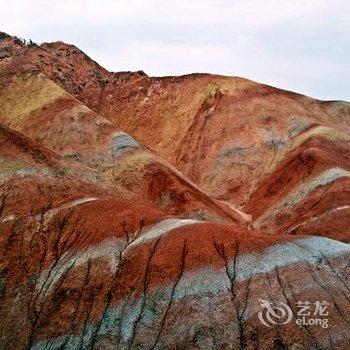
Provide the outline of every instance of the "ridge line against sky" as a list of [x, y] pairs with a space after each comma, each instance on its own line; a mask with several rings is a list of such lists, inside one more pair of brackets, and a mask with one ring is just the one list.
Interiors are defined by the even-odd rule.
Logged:
[[153, 76], [178, 75], [195, 72], [204, 72], [243, 77], [317, 98], [329, 100], [350, 100], [350, 2], [343, 0], [245, 0], [216, 0], [169, 1], [152, 0], [86, 1], [78, 0], [73, 3], [66, 1], [0, 1], [0, 30], [11, 34], [38, 42], [62, 41], [76, 45], [101, 65], [111, 71], [142, 70]]

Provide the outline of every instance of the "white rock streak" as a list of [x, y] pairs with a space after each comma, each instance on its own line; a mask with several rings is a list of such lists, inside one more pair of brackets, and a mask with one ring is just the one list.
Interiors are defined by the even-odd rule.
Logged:
[[[114, 272], [118, 265], [121, 251], [127, 247], [125, 251], [133, 248], [143, 243], [157, 238], [162, 235], [166, 234], [179, 227], [203, 222], [200, 221], [184, 219], [183, 220], [179, 219], [169, 218], [161, 221], [143, 231], [138, 238], [128, 245], [126, 243], [125, 237], [116, 238], [114, 237], [106, 239], [92, 246], [88, 247], [82, 251], [66, 252], [54, 266], [52, 266], [41, 274], [36, 287], [41, 293], [41, 298], [45, 297], [45, 296], [68, 270], [74, 266], [74, 268], [84, 265], [90, 260], [95, 260], [102, 259], [106, 261], [112, 273]], [[87, 198], [75, 201], [75, 205], [87, 202], [89, 198]], [[133, 236], [137, 236], [135, 232]], [[95, 199], [90, 198], [90, 201]]]
[[317, 216], [312, 217], [306, 220], [291, 227], [282, 234], [288, 234], [294, 230], [311, 222], [315, 222], [333, 214], [336, 212], [350, 209], [350, 205], [343, 205], [345, 206], [341, 206], [334, 208], [330, 209]]
[[346, 177], [350, 177], [350, 172], [338, 167], [335, 167], [328, 169], [314, 177], [308, 181], [302, 184], [292, 191], [289, 195], [269, 209], [254, 221], [254, 227], [260, 227], [261, 225], [275, 214], [300, 202], [304, 199], [311, 193], [318, 188], [332, 183], [338, 179]]
[[342, 142], [349, 142], [350, 140], [350, 136], [347, 134], [341, 131], [334, 128], [321, 125], [301, 133], [300, 135], [296, 137], [293, 143], [293, 148], [295, 148], [314, 137], [320, 136], [328, 139], [331, 140]]
[[[90, 197], [84, 197], [65, 203], [59, 207], [50, 209], [45, 213], [44, 218], [44, 222], [46, 223], [55, 215], [60, 211], [66, 209], [72, 208], [79, 205], [97, 200], [98, 200], [98, 198]], [[14, 214], [9, 214], [0, 222], [3, 222], [12, 221], [16, 219], [16, 215]], [[30, 219], [37, 221], [41, 219], [40, 215], [36, 215]]]
[[203, 221], [194, 220], [188, 219], [180, 219], [170, 218], [159, 222], [147, 230], [144, 231], [144, 233], [141, 233], [140, 237], [133, 242], [129, 245], [130, 248], [151, 240], [158, 238], [158, 237], [167, 233], [175, 229], [180, 227], [199, 223], [203, 223]]

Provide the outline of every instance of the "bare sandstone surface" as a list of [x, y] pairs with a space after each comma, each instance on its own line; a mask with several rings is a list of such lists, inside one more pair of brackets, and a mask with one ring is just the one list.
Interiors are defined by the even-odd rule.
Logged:
[[147, 76], [144, 72], [108, 72], [74, 46], [63, 43], [25, 44], [19, 39], [0, 32], [0, 349], [350, 349], [350, 103], [342, 101], [322, 101], [241, 78], [204, 74], [160, 78]]

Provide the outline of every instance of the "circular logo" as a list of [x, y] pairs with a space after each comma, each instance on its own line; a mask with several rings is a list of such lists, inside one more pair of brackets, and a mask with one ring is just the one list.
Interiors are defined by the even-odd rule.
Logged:
[[291, 322], [293, 315], [291, 308], [286, 304], [282, 302], [273, 303], [266, 300], [259, 299], [262, 309], [258, 313], [258, 317], [261, 323], [266, 326], [271, 328], [273, 324], [274, 325], [283, 325]]

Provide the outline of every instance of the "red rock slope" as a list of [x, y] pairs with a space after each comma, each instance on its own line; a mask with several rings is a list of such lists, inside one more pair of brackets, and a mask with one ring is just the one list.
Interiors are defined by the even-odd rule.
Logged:
[[[350, 345], [350, 279], [349, 214], [350, 198], [349, 167], [349, 105], [344, 102], [323, 102], [242, 79], [207, 75], [164, 78], [151, 78], [142, 73], [109, 73], [73, 46], [62, 43], [26, 45], [16, 38], [0, 33], [0, 349], [348, 349]], [[300, 307], [304, 303], [312, 311], [300, 323]], [[309, 322], [318, 317], [320, 323]]]
[[16, 38], [10, 37], [0, 41], [0, 57], [6, 57], [1, 61], [12, 62], [16, 70], [19, 65], [30, 66], [40, 70], [94, 111], [103, 115], [120, 129], [130, 134], [151, 150], [165, 159], [207, 192], [216, 198], [230, 201], [237, 205], [243, 205], [249, 197], [251, 185], [256, 186], [272, 170], [274, 163], [285, 155], [290, 146], [290, 137], [314, 123], [322, 124], [349, 132], [348, 116], [350, 112], [348, 103], [339, 101], [320, 101], [237, 77], [227, 77], [204, 74], [196, 74], [180, 77], [150, 78], [142, 72], [126, 72], [116, 73], [108, 72], [75, 47], [61, 42], [39, 45], [23, 45]]

